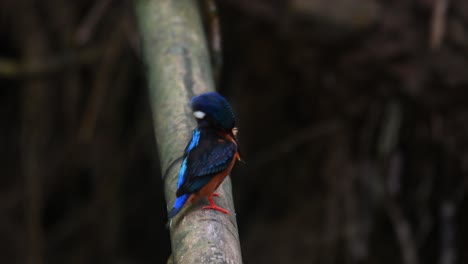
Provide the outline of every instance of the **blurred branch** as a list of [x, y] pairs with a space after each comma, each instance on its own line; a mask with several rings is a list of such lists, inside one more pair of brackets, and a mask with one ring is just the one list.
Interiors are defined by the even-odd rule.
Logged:
[[434, 50], [440, 47], [442, 43], [445, 34], [446, 28], [446, 17], [449, 4], [449, 0], [435, 0], [432, 16], [431, 27], [430, 44], [430, 48]]
[[407, 264], [419, 264], [418, 251], [412, 228], [396, 198], [400, 193], [401, 171], [402, 163], [398, 148], [404, 111], [400, 101], [394, 100], [388, 102], [385, 108], [385, 112], [382, 122], [382, 127], [377, 144], [377, 155], [379, 159], [382, 181], [384, 186], [386, 186], [385, 199], [385, 208], [396, 234], [397, 240], [402, 256], [402, 263]]
[[438, 212], [440, 219], [441, 224], [440, 237], [440, 250], [441, 252], [439, 262], [441, 264], [452, 264], [457, 263], [456, 244], [456, 227], [455, 222], [456, 206], [453, 201], [443, 201], [440, 206]]
[[219, 83], [220, 76], [223, 62], [222, 59], [222, 51], [221, 40], [220, 23], [219, 14], [215, 0], [203, 0], [203, 10], [205, 14], [206, 20], [207, 35], [210, 52], [210, 56], [212, 64], [214, 75], [214, 79], [216, 83]]
[[[62, 107], [65, 117], [65, 126], [67, 129], [68, 134], [76, 135], [80, 99], [83, 92], [82, 85], [82, 80], [80, 77], [80, 73], [81, 65], [78, 63], [74, 63], [69, 65], [60, 77], [63, 81], [63, 87], [66, 87], [63, 94]], [[59, 32], [57, 41], [63, 48], [61, 49], [68, 51], [73, 51], [76, 46], [73, 40], [73, 32], [76, 26], [78, 18], [76, 3], [72, 1], [53, 0], [44, 2], [47, 7], [47, 11], [50, 15], [50, 19], [57, 28]]]
[[96, 71], [96, 77], [93, 83], [93, 88], [87, 105], [85, 109], [85, 113], [81, 121], [79, 133], [79, 139], [85, 141], [90, 140], [93, 136], [97, 120], [106, 96], [113, 78], [114, 71], [121, 51], [125, 43], [125, 35], [122, 29], [119, 25], [116, 25], [105, 46], [102, 60], [99, 64]]
[[343, 229], [347, 227], [344, 219], [346, 211], [341, 208], [342, 199], [349, 199], [349, 197], [344, 198], [343, 194], [346, 194], [345, 186], [345, 182], [349, 183], [349, 172], [346, 167], [347, 161], [347, 143], [344, 133], [336, 133], [331, 139], [330, 152], [323, 164], [323, 175], [326, 180], [327, 196], [325, 204], [323, 236], [323, 243], [322, 262], [326, 264], [337, 263], [337, 254], [335, 254], [338, 242], [344, 234]]
[[396, 149], [398, 143], [400, 130], [402, 121], [402, 107], [400, 101], [389, 101], [386, 106], [384, 120], [382, 121], [383, 125], [382, 130], [379, 136], [377, 148], [377, 153], [380, 158], [385, 158], [392, 154]]
[[415, 264], [419, 263], [416, 244], [414, 238], [410, 224], [406, 219], [400, 206], [398, 206], [394, 199], [388, 199], [386, 204], [386, 208], [393, 226], [395, 230], [399, 245], [402, 255], [402, 263], [407, 264]]
[[86, 49], [80, 50], [75, 53], [65, 53], [54, 56], [50, 56], [47, 58], [32, 58], [27, 61], [22, 61], [6, 58], [0, 58], [0, 78], [21, 78], [27, 76], [34, 76], [46, 74], [49, 74], [60, 71], [69, 66], [76, 64], [92, 64], [98, 58], [99, 52], [96, 48], [90, 48]]
[[87, 43], [91, 37], [95, 30], [97, 25], [102, 18], [104, 14], [107, 10], [112, 0], [100, 0], [95, 2], [94, 6], [92, 8], [85, 17], [79, 26], [77, 32], [76, 30], [75, 39], [78, 45], [83, 45]]
[[298, 147], [312, 141], [320, 139], [320, 138], [337, 132], [343, 129], [345, 125], [343, 123], [344, 121], [336, 119], [338, 120], [331, 120], [316, 124], [313, 125], [298, 131], [292, 135], [289, 136], [277, 143], [255, 155], [256, 156], [251, 163], [254, 169], [274, 161], [279, 159], [285, 155], [293, 151]]
[[[42, 216], [44, 191], [42, 184], [45, 177], [45, 153], [51, 133], [52, 110], [51, 109], [51, 90], [48, 81], [42, 78], [36, 79], [28, 79], [24, 81], [21, 97], [22, 102], [21, 117], [21, 124], [20, 147], [22, 172], [24, 176], [25, 186], [25, 204], [24, 211], [27, 234], [27, 239], [26, 262], [32, 264], [40, 264], [45, 262], [44, 253], [45, 237], [42, 222], [43, 214]], [[44, 61], [48, 53], [49, 43], [45, 28], [36, 9], [25, 0], [18, 3], [18, 13], [23, 15], [18, 19], [19, 31], [23, 32], [21, 42], [21, 51], [24, 61], [28, 64], [34, 61]]]
[[418, 250], [414, 233], [410, 223], [405, 215], [403, 210], [397, 201], [397, 196], [400, 192], [400, 183], [402, 162], [399, 154], [396, 153], [386, 159], [383, 167], [387, 169], [383, 173], [388, 177], [387, 184], [387, 189], [388, 191], [386, 195], [385, 208], [395, 231], [397, 240], [402, 256], [402, 263], [407, 264], [419, 264]]
[[[178, 171], [176, 166], [171, 166], [182, 154], [194, 126], [194, 121], [189, 111], [187, 101], [194, 95], [214, 89], [207, 47], [201, 24], [199, 12], [194, 0], [171, 1], [167, 0], [138, 0], [136, 4], [137, 15], [144, 48], [144, 55], [148, 68], [148, 78], [153, 119], [163, 175], [170, 168], [165, 179], [165, 195], [169, 209], [175, 199], [175, 193]], [[170, 224], [173, 262], [178, 264], [189, 263], [242, 263], [236, 220], [234, 215], [226, 215], [211, 211], [199, 210], [200, 202], [187, 206]], [[223, 197], [221, 205], [229, 210], [234, 211], [232, 199], [230, 178], [227, 178], [218, 190]]]

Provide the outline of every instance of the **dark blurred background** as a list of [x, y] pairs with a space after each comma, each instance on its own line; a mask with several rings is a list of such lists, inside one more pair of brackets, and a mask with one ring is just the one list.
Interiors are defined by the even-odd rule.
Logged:
[[[468, 0], [223, 0], [218, 2], [223, 48], [219, 91], [231, 101], [238, 115], [241, 147], [247, 164], [237, 164], [232, 177], [244, 263], [400, 263], [407, 264], [430, 263], [449, 264], [468, 263], [468, 201], [466, 196], [468, 165]], [[0, 4], [0, 263], [165, 263], [170, 253], [164, 198], [142, 61], [139, 35], [131, 1], [4, 0]], [[206, 18], [207, 33], [211, 22]]]

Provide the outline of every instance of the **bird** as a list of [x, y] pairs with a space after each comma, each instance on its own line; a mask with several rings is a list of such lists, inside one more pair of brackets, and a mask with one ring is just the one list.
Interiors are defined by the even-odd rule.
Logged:
[[168, 214], [168, 218], [170, 219], [177, 215], [186, 204], [207, 196], [210, 205], [202, 208], [219, 211], [225, 214], [230, 214], [229, 211], [216, 205], [213, 198], [215, 196], [220, 196], [215, 191], [230, 173], [236, 161], [241, 159], [237, 138], [237, 129], [235, 122], [235, 116], [231, 106], [227, 100], [217, 92], [207, 92], [194, 97], [190, 101], [193, 115], [197, 122], [197, 126], [192, 133], [191, 139], [185, 148], [181, 166], [179, 172], [177, 184], [176, 199], [172, 209]]

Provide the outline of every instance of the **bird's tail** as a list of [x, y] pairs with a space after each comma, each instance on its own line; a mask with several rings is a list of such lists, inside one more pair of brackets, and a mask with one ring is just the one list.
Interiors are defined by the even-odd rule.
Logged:
[[185, 194], [181, 196], [176, 198], [174, 205], [172, 209], [168, 214], [168, 218], [171, 218], [175, 216], [183, 207], [189, 198], [190, 196], [190, 194]]

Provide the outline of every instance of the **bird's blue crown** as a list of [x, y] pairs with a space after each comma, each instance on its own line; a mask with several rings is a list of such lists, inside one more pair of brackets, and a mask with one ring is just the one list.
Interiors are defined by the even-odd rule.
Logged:
[[235, 126], [235, 116], [231, 106], [225, 98], [216, 92], [209, 92], [193, 97], [191, 100], [191, 107], [199, 125], [214, 126], [218, 126], [229, 131], [231, 131]]

